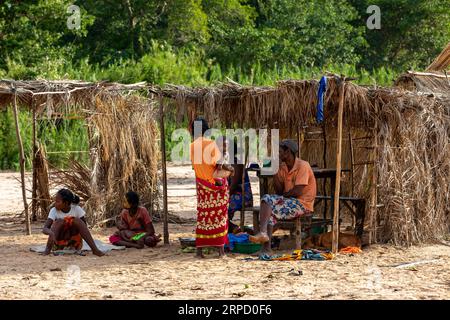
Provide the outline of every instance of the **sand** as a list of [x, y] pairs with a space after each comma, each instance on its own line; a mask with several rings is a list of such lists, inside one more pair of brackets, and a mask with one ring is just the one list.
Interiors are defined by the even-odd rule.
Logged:
[[[45, 243], [46, 237], [40, 233], [42, 223], [33, 223], [33, 236], [24, 236], [24, 225], [11, 222], [11, 216], [22, 210], [20, 187], [16, 179], [18, 173], [0, 173], [0, 253], [2, 260], [0, 267], [0, 299], [450, 299], [450, 246], [446, 243], [401, 248], [388, 245], [374, 245], [364, 249], [363, 253], [351, 256], [341, 255], [330, 261], [294, 261], [280, 262], [246, 261], [248, 255], [230, 254], [224, 259], [217, 259], [217, 253], [211, 253], [203, 260], [195, 259], [192, 253], [181, 253], [177, 237], [193, 235], [194, 224], [170, 225], [170, 245], [140, 250], [134, 249], [112, 252], [101, 258], [89, 254], [85, 256], [42, 256], [29, 251], [30, 246]], [[188, 166], [181, 167], [169, 166], [169, 211], [186, 218], [195, 218], [195, 193], [193, 175]], [[93, 230], [94, 237], [106, 242], [113, 229]], [[398, 264], [432, 259], [433, 261], [408, 268], [394, 268]], [[162, 233], [162, 224], [155, 224], [157, 231]], [[257, 192], [256, 178], [251, 179]]]

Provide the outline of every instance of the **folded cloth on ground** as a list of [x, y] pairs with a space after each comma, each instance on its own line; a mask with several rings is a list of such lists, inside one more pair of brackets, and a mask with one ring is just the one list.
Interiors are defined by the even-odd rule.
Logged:
[[356, 253], [362, 253], [362, 252], [361, 248], [357, 247], [347, 247], [343, 248], [338, 252], [347, 254]]
[[[53, 254], [59, 255], [68, 254], [79, 254], [84, 251], [91, 251], [91, 249], [87, 243], [83, 240], [83, 245], [81, 249], [82, 250], [66, 249], [53, 251], [52, 250]], [[108, 252], [112, 250], [123, 250], [126, 248], [123, 246], [116, 246], [109, 244], [103, 242], [99, 240], [94, 240], [97, 247], [103, 252]], [[30, 247], [30, 251], [40, 253], [44, 253], [46, 248], [46, 247], [45, 243], [44, 245], [39, 245]]]

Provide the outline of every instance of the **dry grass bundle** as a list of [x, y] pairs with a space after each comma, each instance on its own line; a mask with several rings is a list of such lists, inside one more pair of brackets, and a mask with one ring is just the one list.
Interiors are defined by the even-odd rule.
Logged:
[[380, 240], [389, 240], [396, 244], [409, 245], [437, 239], [449, 232], [450, 192], [450, 120], [448, 108], [438, 102], [422, 97], [413, 99], [399, 95], [389, 102], [384, 104], [380, 114], [380, 135], [381, 139], [379, 165], [379, 198], [384, 206], [378, 213], [381, 231]]
[[86, 203], [90, 200], [92, 196], [91, 185], [91, 171], [89, 167], [80, 163], [76, 160], [70, 159], [68, 167], [66, 170], [58, 170], [57, 168], [53, 168], [54, 170], [52, 173], [52, 187], [58, 187], [63, 186], [67, 188], [79, 196], [82, 203]]
[[37, 186], [36, 184], [37, 198], [37, 206], [36, 219], [45, 219], [48, 215], [48, 209], [52, 201], [50, 194], [49, 188], [50, 188], [49, 184], [48, 165], [45, 154], [45, 147], [40, 143], [37, 151], [34, 166], [36, 170]]
[[155, 116], [147, 102], [135, 96], [131, 96], [124, 99], [112, 99], [108, 101], [101, 99], [96, 99], [95, 112], [88, 119], [88, 123], [94, 133], [92, 144], [95, 148], [97, 153], [94, 157], [92, 173], [92, 180], [90, 185], [92, 196], [85, 205], [92, 213], [92, 222], [101, 222], [119, 214], [122, 207], [123, 197], [127, 191], [132, 190], [140, 194], [141, 198], [141, 204], [154, 213], [158, 207], [158, 199], [157, 176], [159, 156], [157, 127], [154, 121]]

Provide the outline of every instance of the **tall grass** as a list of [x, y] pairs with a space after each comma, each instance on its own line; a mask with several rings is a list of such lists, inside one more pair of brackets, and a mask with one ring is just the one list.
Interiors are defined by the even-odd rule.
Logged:
[[[50, 163], [60, 168], [66, 168], [69, 158], [72, 158], [83, 163], [87, 164], [89, 160], [89, 151], [87, 131], [84, 120], [65, 120], [63, 119], [51, 120], [42, 119], [37, 122], [37, 135], [40, 141], [46, 146], [47, 156]], [[2, 138], [0, 141], [0, 170], [19, 170], [19, 148], [17, 142], [13, 113], [10, 107], [0, 113], [0, 134]], [[24, 148], [26, 169], [31, 169], [32, 161], [32, 115], [27, 111], [23, 110], [19, 112], [19, 124]], [[73, 153], [68, 151], [84, 151]]]

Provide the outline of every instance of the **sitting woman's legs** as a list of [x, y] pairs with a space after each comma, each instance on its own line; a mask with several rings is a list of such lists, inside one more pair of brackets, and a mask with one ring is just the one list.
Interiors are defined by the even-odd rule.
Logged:
[[49, 236], [44, 254], [48, 254], [50, 253], [52, 249], [54, 244], [54, 240], [57, 240], [61, 238], [61, 234], [63, 229], [64, 224], [64, 220], [58, 220], [54, 221], [50, 229], [54, 233], [55, 237], [55, 239], [53, 239]]
[[93, 238], [85, 223], [81, 219], [77, 218], [74, 218], [73, 223], [71, 230], [73, 234], [79, 233], [82, 238], [83, 239], [84, 239], [92, 250], [93, 254], [97, 255], [98, 256], [103, 256], [104, 254], [103, 252], [99, 250], [95, 243]]

